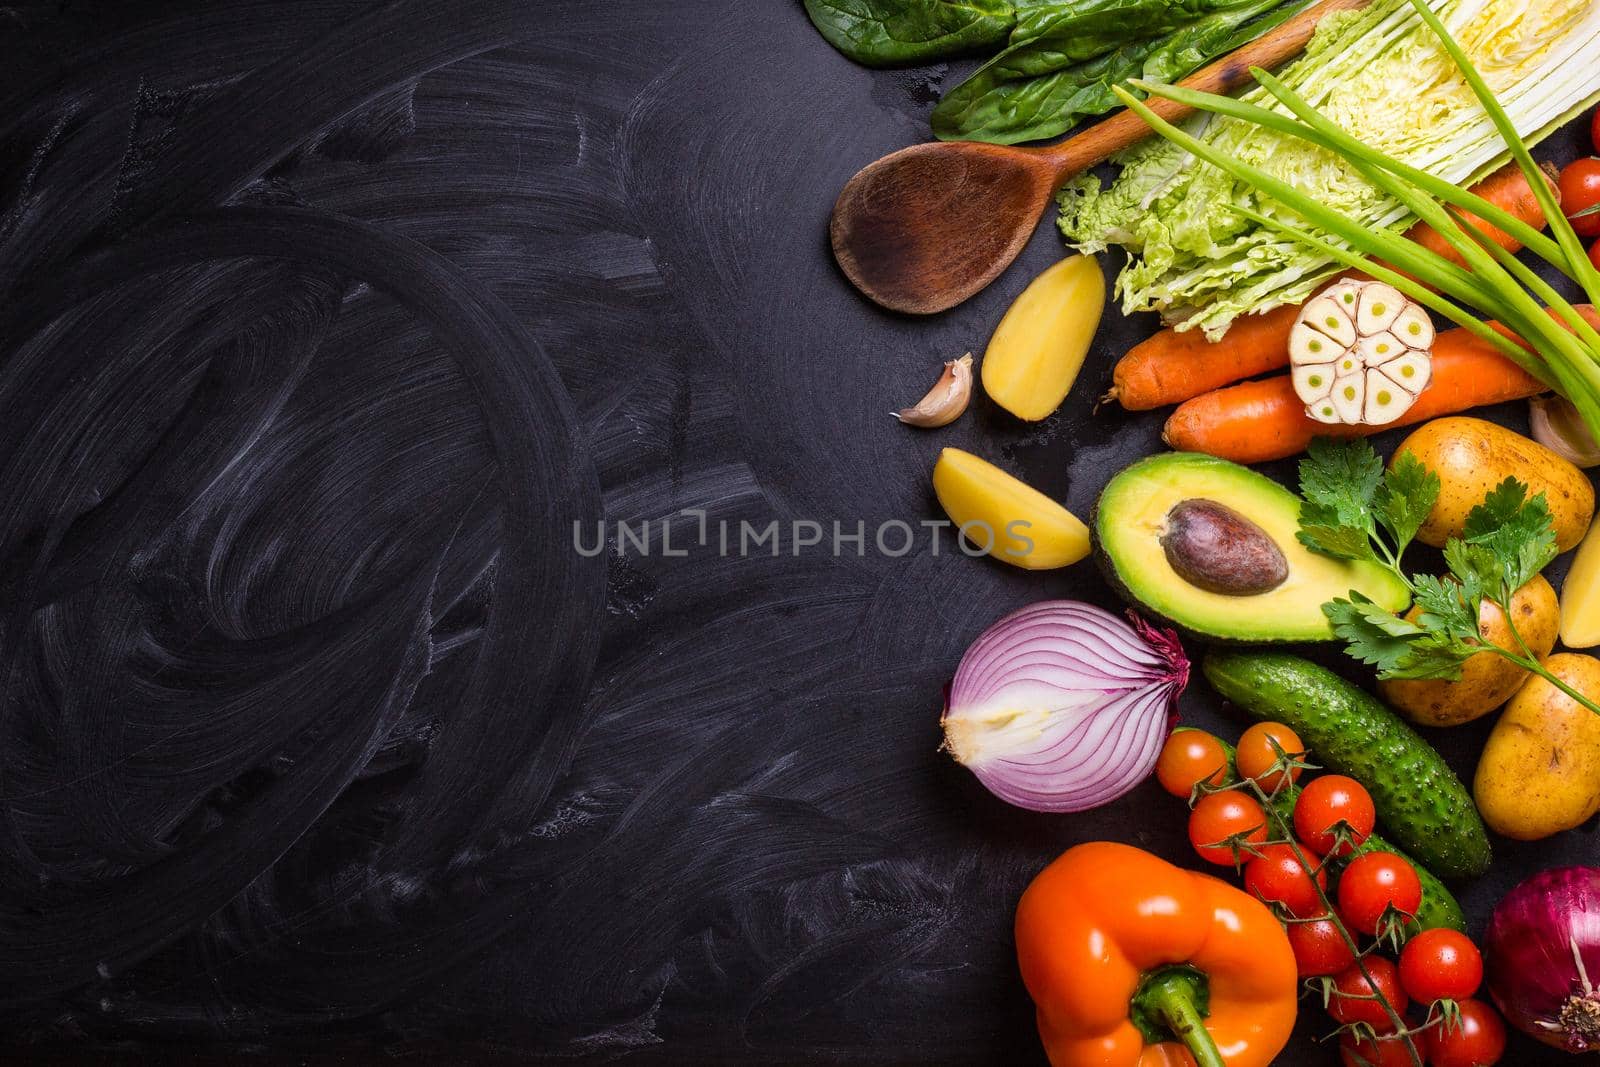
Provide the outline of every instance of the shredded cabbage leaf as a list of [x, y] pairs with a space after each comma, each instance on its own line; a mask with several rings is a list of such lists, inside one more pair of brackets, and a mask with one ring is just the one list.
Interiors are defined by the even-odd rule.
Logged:
[[[1302, 301], [1340, 269], [1332, 261], [1237, 214], [1236, 205], [1305, 225], [1290, 209], [1161, 139], [1153, 137], [1118, 157], [1123, 171], [1109, 186], [1090, 174], [1073, 181], [1060, 194], [1060, 227], [1070, 245], [1086, 253], [1122, 245], [1130, 257], [1116, 284], [1124, 312], [1156, 310], [1179, 329], [1200, 328], [1215, 340], [1239, 316]], [[1376, 0], [1369, 7], [1332, 16], [1321, 24], [1303, 56], [1278, 73], [1281, 80], [1365, 144], [1452, 182], [1467, 183], [1501, 166], [1510, 155], [1464, 78], [1406, 0]], [[1600, 4], [1590, 0], [1435, 0], [1430, 4], [1468, 53], [1525, 139], [1535, 143], [1600, 98]], [[1188, 126], [1197, 137], [1290, 183], [1368, 226], [1405, 230], [1414, 220], [1399, 204], [1370, 185], [1343, 158], [1295, 138], [1232, 119], [1198, 116]], [[1252, 103], [1287, 111], [1259, 87], [1243, 95]]]

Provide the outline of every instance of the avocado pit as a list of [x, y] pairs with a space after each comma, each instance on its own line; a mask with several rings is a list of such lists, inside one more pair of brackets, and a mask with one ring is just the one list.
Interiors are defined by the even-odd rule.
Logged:
[[1168, 564], [1183, 580], [1203, 590], [1227, 596], [1250, 596], [1264, 594], [1283, 584], [1288, 576], [1288, 563], [1281, 549], [1263, 529], [1236, 510], [1210, 499], [1193, 498], [1180, 501], [1167, 512], [1165, 527], [1159, 539]]

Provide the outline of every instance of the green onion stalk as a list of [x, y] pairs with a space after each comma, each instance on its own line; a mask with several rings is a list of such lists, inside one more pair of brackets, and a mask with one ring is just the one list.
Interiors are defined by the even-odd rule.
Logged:
[[[1552, 234], [1547, 235], [1476, 194], [1401, 162], [1357, 140], [1264, 69], [1252, 68], [1253, 76], [1289, 113], [1173, 85], [1133, 81], [1134, 88], [1207, 112], [1293, 136], [1341, 156], [1369, 183], [1394, 199], [1437, 232], [1461, 258], [1465, 267], [1390, 230], [1372, 230], [1260, 169], [1220, 151], [1161, 118], [1125, 88], [1115, 87], [1118, 97], [1160, 135], [1294, 211], [1311, 226], [1304, 227], [1240, 206], [1239, 215], [1281, 233], [1334, 261], [1387, 283], [1483, 340], [1571, 402], [1595, 438], [1600, 440], [1600, 334], [1558, 291], [1484, 233], [1467, 215], [1498, 228], [1578, 285], [1592, 305], [1600, 305], [1600, 277], [1527, 146], [1473, 64], [1425, 0], [1409, 0], [1449, 54], [1490, 117], [1538, 199]], [[1478, 316], [1497, 321], [1513, 334], [1509, 337]]]

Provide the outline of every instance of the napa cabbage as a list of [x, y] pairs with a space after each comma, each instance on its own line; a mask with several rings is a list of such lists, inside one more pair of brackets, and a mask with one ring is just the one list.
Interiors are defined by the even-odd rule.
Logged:
[[[1122, 245], [1130, 255], [1116, 288], [1125, 311], [1155, 310], [1181, 329], [1199, 328], [1216, 338], [1236, 317], [1302, 301], [1338, 269], [1332, 261], [1236, 213], [1237, 205], [1305, 225], [1291, 210], [1160, 138], [1151, 138], [1120, 156], [1121, 174], [1108, 185], [1091, 174], [1068, 184], [1060, 196], [1060, 227], [1070, 244], [1084, 252]], [[1280, 71], [1281, 80], [1363, 143], [1452, 182], [1467, 183], [1501, 166], [1510, 155], [1473, 92], [1407, 0], [1376, 0], [1366, 8], [1332, 16], [1322, 23], [1303, 56]], [[1433, 0], [1430, 4], [1461, 44], [1528, 143], [1535, 143], [1600, 98], [1600, 4], [1592, 0]], [[1404, 229], [1414, 221], [1397, 202], [1379, 192], [1338, 155], [1284, 134], [1232, 119], [1198, 116], [1189, 122], [1189, 131], [1220, 150], [1270, 173], [1370, 227]], [[1255, 104], [1286, 110], [1259, 87], [1243, 95]]]

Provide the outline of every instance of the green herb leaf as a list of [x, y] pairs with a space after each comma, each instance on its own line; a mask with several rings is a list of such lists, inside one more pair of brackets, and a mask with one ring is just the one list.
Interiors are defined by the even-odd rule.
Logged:
[[1319, 437], [1312, 442], [1299, 469], [1303, 502], [1297, 539], [1310, 550], [1345, 560], [1378, 561], [1371, 541], [1376, 531], [1373, 502], [1383, 477], [1382, 462], [1365, 441], [1340, 441]]
[[1453, 573], [1463, 577], [1469, 573], [1478, 580], [1485, 596], [1498, 602], [1507, 601], [1514, 592], [1550, 563], [1557, 553], [1552, 516], [1543, 493], [1527, 498], [1527, 485], [1509, 477], [1489, 492], [1484, 501], [1470, 511], [1464, 524], [1462, 540], [1446, 545], [1445, 555]]
[[1476, 587], [1464, 588], [1460, 582], [1431, 575], [1418, 575], [1413, 578], [1415, 604], [1419, 609], [1418, 623], [1426, 630], [1455, 642], [1465, 642], [1477, 638], [1479, 633], [1477, 619], [1477, 603], [1480, 599]]
[[1409, 452], [1402, 452], [1396, 456], [1376, 493], [1376, 508], [1379, 521], [1394, 539], [1397, 558], [1416, 536], [1438, 498], [1441, 487], [1440, 479]]
[[1347, 642], [1347, 653], [1362, 662], [1378, 668], [1381, 673], [1397, 669], [1411, 655], [1411, 644], [1415, 639], [1426, 635], [1426, 630], [1377, 605], [1353, 589], [1349, 599], [1336, 599], [1323, 605], [1323, 611], [1332, 624], [1336, 635]]
[[1339, 559], [1376, 562], [1369, 528], [1345, 524], [1334, 509], [1318, 504], [1305, 503], [1302, 507], [1297, 539], [1310, 550]]

